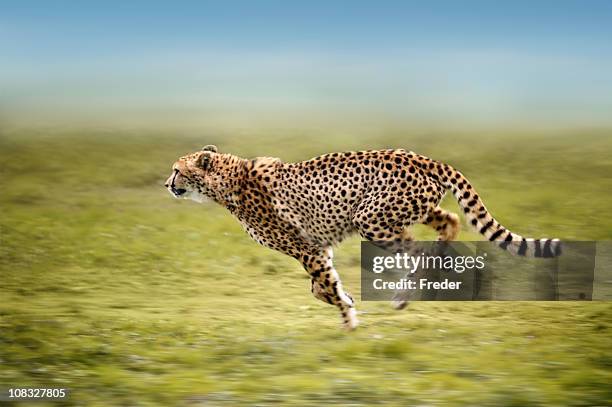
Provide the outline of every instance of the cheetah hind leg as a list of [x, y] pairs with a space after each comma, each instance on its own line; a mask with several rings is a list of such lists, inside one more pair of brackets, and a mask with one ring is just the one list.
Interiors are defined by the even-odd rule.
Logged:
[[[398, 290], [391, 301], [392, 307], [397, 310], [402, 310], [408, 305], [407, 294], [406, 290]], [[404, 243], [403, 250], [408, 249], [415, 250], [415, 247], [411, 244], [407, 245], [409, 246], [404, 245], [408, 242], [414, 242], [415, 240], [414, 236], [408, 226], [407, 226], [402, 229], [400, 236], [401, 242], [403, 245]]]
[[[407, 307], [409, 300], [410, 292], [407, 290], [397, 290], [394, 295], [391, 301], [392, 307], [396, 310], [401, 310]], [[401, 249], [405, 251], [410, 255], [414, 255], [418, 256], [421, 252], [421, 248], [419, 242], [412, 243], [406, 244]], [[401, 234], [402, 242], [404, 243], [411, 242], [415, 241], [414, 237], [408, 227], [405, 227]], [[409, 272], [404, 278], [411, 278], [412, 276]]]
[[[439, 207], [436, 207], [426, 218], [423, 223], [435, 229], [438, 233], [438, 241], [451, 241], [455, 240], [460, 230], [460, 219], [458, 215], [452, 212], [446, 211]], [[399, 294], [392, 302], [392, 306], [397, 310], [403, 309], [408, 305], [408, 301]]]
[[437, 206], [426, 218], [423, 223], [435, 229], [438, 233], [438, 241], [451, 241], [455, 240], [460, 230], [460, 219], [457, 214], [444, 210]]

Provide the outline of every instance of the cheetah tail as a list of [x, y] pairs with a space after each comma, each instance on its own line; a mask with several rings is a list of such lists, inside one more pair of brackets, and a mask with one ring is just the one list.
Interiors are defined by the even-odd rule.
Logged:
[[498, 242], [500, 247], [516, 255], [531, 257], [555, 257], [561, 255], [561, 242], [557, 239], [549, 239], [545, 238], [539, 239], [526, 238], [512, 232], [500, 224], [489, 212], [471, 184], [460, 172], [447, 165], [438, 166], [436, 178], [452, 191], [459, 204], [463, 209], [469, 224], [490, 241]]

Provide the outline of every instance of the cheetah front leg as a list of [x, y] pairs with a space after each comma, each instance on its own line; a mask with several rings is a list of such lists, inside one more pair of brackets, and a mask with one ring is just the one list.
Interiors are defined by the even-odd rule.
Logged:
[[304, 267], [311, 277], [311, 291], [316, 298], [320, 300], [339, 307], [342, 319], [343, 327], [348, 330], [353, 330], [359, 325], [354, 305], [354, 301], [350, 295], [344, 291], [339, 276], [332, 263], [333, 253], [332, 248], [327, 248], [314, 253], [302, 256], [302, 262]]

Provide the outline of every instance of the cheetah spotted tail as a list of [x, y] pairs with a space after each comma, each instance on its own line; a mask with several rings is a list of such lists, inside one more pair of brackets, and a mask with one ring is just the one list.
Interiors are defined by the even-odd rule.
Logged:
[[458, 171], [449, 166], [439, 166], [435, 177], [444, 185], [452, 191], [459, 204], [463, 209], [468, 222], [480, 233], [490, 241], [499, 242], [500, 247], [516, 255], [531, 257], [555, 257], [561, 255], [561, 242], [557, 239], [549, 239], [545, 238], [539, 239], [525, 238], [510, 231], [493, 218], [469, 181]]

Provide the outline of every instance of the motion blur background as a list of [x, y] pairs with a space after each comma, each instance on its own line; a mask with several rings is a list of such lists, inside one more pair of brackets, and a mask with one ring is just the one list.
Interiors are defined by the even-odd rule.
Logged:
[[[612, 405], [611, 305], [602, 303], [418, 303], [399, 313], [382, 303], [358, 303], [363, 326], [351, 335], [340, 332], [336, 311], [311, 297], [307, 275], [295, 261], [254, 244], [223, 208], [172, 199], [162, 186], [175, 159], [208, 143], [241, 156], [277, 156], [286, 161], [307, 159], [329, 151], [383, 148], [407, 148], [457, 166], [470, 178], [496, 218], [523, 235], [580, 240], [612, 240], [612, 3], [606, 1], [468, 2], [246, 2], [0, 2], [0, 388], [31, 385], [71, 388], [70, 405], [317, 405], [327, 403], [359, 405]], [[337, 250], [335, 262], [348, 290], [359, 298], [359, 240], [353, 237]], [[481, 239], [466, 226], [460, 239]], [[433, 238], [431, 232], [417, 227], [418, 237]], [[443, 206], [457, 212], [456, 203], [447, 198]]]

